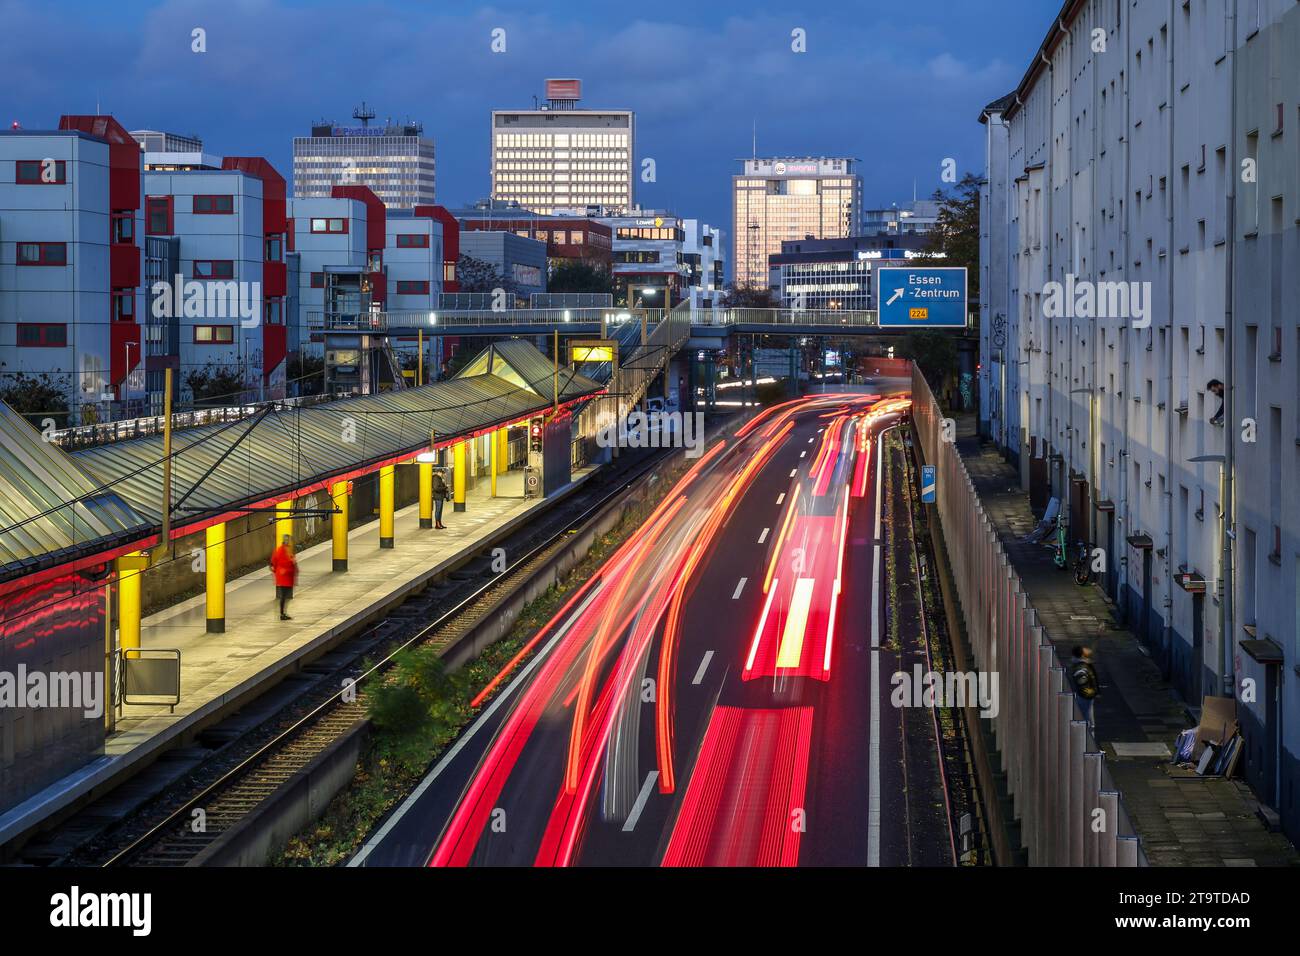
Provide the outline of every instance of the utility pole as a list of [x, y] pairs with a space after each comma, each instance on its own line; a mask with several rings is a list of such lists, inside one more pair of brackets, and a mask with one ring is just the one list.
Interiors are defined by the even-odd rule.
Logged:
[[166, 550], [170, 547], [171, 514], [172, 434], [172, 404], [173, 370], [168, 366], [164, 371], [164, 407], [163, 482], [162, 498], [163, 502], [162, 527], [159, 544]]

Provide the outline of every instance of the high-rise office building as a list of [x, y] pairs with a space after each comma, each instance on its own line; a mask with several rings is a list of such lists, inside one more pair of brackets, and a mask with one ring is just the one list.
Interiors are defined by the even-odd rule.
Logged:
[[862, 181], [856, 170], [857, 160], [850, 158], [804, 158], [754, 158], [743, 161], [743, 173], [733, 177], [733, 246], [734, 282], [739, 286], [767, 288], [769, 273], [768, 255], [781, 253], [781, 243], [805, 238], [822, 239], [839, 238], [858, 234], [861, 212]]
[[362, 125], [349, 127], [326, 123], [313, 125], [310, 136], [295, 137], [293, 143], [293, 174], [295, 198], [329, 198], [336, 185], [365, 185], [390, 208], [411, 208], [435, 203], [435, 153], [433, 141], [424, 137], [422, 125], [412, 123], [369, 125], [375, 114], [363, 104], [352, 114]]
[[491, 153], [492, 199], [513, 202], [540, 214], [551, 215], [558, 209], [598, 207], [604, 215], [620, 215], [633, 204], [634, 113], [629, 110], [601, 110], [577, 109], [582, 87], [579, 80], [546, 80], [547, 103], [533, 110], [493, 111]]

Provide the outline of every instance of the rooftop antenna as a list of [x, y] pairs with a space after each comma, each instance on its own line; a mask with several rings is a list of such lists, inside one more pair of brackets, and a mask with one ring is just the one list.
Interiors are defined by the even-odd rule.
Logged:
[[356, 109], [352, 113], [353, 118], [361, 121], [363, 128], [367, 127], [370, 120], [375, 118], [376, 115], [373, 109], [368, 108], [363, 99], [362, 105]]
[[752, 122], [752, 158], [757, 159], [756, 146], [756, 117]]

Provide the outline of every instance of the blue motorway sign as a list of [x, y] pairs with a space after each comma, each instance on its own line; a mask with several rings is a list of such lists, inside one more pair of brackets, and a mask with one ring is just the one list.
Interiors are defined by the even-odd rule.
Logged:
[[931, 268], [890, 266], [876, 270], [879, 323], [880, 328], [965, 328], [967, 324], [967, 270], [963, 267], [943, 267]]
[[928, 504], [932, 504], [936, 502], [936, 492], [937, 488], [936, 469], [934, 465], [922, 465], [921, 492], [921, 498], [923, 503]]

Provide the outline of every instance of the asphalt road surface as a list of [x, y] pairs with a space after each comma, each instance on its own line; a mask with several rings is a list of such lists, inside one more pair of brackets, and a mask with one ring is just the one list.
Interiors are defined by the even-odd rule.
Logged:
[[881, 594], [886, 552], [880, 545], [880, 437], [906, 407], [906, 400], [850, 393], [811, 396], [767, 410], [731, 438], [715, 441], [645, 523], [536, 637], [536, 654], [501, 680], [499, 692], [412, 794], [374, 832], [352, 865], [555, 865], [690, 866], [906, 865], [910, 860], [900, 711], [891, 707]]

